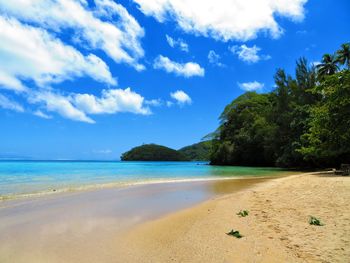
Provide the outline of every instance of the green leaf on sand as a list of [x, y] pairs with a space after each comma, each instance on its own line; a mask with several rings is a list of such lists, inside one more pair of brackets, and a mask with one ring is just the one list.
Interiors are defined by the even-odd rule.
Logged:
[[228, 235], [233, 236], [237, 238], [242, 238], [243, 236], [238, 232], [240, 231], [236, 231], [232, 229], [230, 232], [226, 233]]
[[242, 210], [236, 214], [241, 217], [244, 217], [248, 216], [249, 212], [250, 211], [245, 210]]
[[319, 219], [313, 216], [310, 216], [309, 224], [311, 225], [322, 226], [324, 225]]

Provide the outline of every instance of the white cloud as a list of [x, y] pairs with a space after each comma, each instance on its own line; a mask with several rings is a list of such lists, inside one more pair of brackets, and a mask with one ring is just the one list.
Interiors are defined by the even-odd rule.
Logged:
[[178, 47], [181, 50], [185, 52], [188, 52], [189, 50], [188, 44], [187, 43], [182, 40], [184, 39], [178, 38], [177, 40], [173, 38], [168, 35], [166, 35], [166, 39], [169, 45], [174, 48]]
[[239, 59], [245, 62], [250, 63], [256, 63], [261, 60], [267, 60], [271, 58], [271, 56], [267, 55], [260, 55], [258, 54], [261, 49], [262, 48], [258, 47], [255, 45], [251, 47], [249, 47], [243, 44], [244, 45], [239, 46], [235, 46], [229, 47], [229, 49], [232, 53], [237, 55]]
[[[146, 115], [151, 114], [151, 111], [146, 104], [144, 98], [139, 94], [133, 91], [129, 88], [124, 89], [110, 89], [102, 90], [100, 98], [92, 94], [80, 93], [71, 93], [66, 95], [50, 90], [44, 90], [32, 92], [28, 99], [29, 103], [39, 105], [40, 109], [45, 109], [45, 111], [57, 113], [63, 117], [72, 120], [90, 123], [96, 123], [89, 115], [106, 114], [112, 114], [124, 112], [130, 112], [130, 113]], [[37, 116], [44, 118], [50, 118], [53, 117], [39, 110], [33, 113]]]
[[52, 116], [49, 115], [45, 113], [40, 110], [35, 110], [37, 111], [33, 112], [34, 115], [44, 119], [52, 119]]
[[144, 35], [144, 30], [132, 16], [127, 11], [123, 6], [110, 0], [94, 0], [95, 8], [91, 9], [85, 0], [78, 1], [70, 0], [12, 0], [10, 1], [0, 1], [0, 12], [8, 16], [15, 17], [21, 21], [33, 23], [49, 30], [54, 30], [58, 35], [63, 29], [68, 29], [72, 30], [73, 35], [72, 39], [78, 44], [91, 49], [99, 49], [103, 51], [116, 62], [124, 62], [133, 66], [138, 70], [144, 69], [144, 66], [138, 63], [138, 59], [145, 54], [140, 44], [140, 40]]
[[[151, 114], [151, 111], [146, 104], [144, 98], [139, 94], [133, 91], [129, 88], [125, 89], [110, 89], [102, 90], [100, 98], [92, 94], [71, 93], [66, 95], [55, 92], [51, 90], [39, 91], [33, 92], [28, 99], [29, 103], [39, 105], [40, 109], [45, 109], [45, 111], [57, 113], [63, 117], [73, 120], [90, 123], [96, 123], [89, 115], [106, 114], [112, 114], [124, 112], [146, 115]], [[33, 113], [37, 116], [44, 118], [50, 118], [53, 117], [39, 110]]]
[[[181, 90], [178, 90], [170, 94], [170, 96], [177, 101], [178, 104], [183, 105], [187, 104], [191, 104], [192, 102], [191, 98], [185, 92]], [[167, 105], [170, 106], [172, 105]]]
[[[5, 66], [0, 64], [0, 88], [9, 89], [16, 92], [23, 92], [27, 90], [27, 88], [23, 85], [21, 81], [19, 80], [14, 76], [8, 73], [4, 72], [1, 71], [1, 65], [2, 67]], [[2, 57], [1, 50], [1, 45], [0, 48], [0, 58]], [[0, 39], [1, 41], [1, 37], [0, 35]], [[1, 32], [1, 28], [0, 30]]]
[[159, 55], [154, 61], [153, 67], [156, 69], [162, 69], [169, 73], [175, 73], [176, 75], [183, 76], [187, 78], [195, 76], [204, 76], [205, 72], [205, 71], [199, 64], [192, 62], [188, 62], [183, 64], [172, 61], [168, 58], [161, 55]]
[[90, 123], [94, 123], [96, 122], [89, 117], [82, 111], [76, 108], [71, 102], [70, 98], [63, 95], [54, 93], [50, 91], [43, 91], [41, 92], [36, 92], [31, 95], [28, 99], [30, 103], [35, 104], [39, 104], [47, 110], [51, 112], [55, 112], [66, 118], [73, 120]]
[[89, 76], [98, 81], [114, 85], [116, 82], [112, 77], [108, 67], [101, 59], [92, 54], [84, 56], [76, 49], [63, 43], [59, 40], [54, 38], [45, 31], [31, 26], [24, 25], [13, 19], [7, 19], [0, 16], [0, 60], [7, 63], [0, 63], [0, 85], [4, 87], [18, 91], [26, 91], [22, 80], [32, 80], [39, 86], [44, 86], [51, 83], [57, 83], [65, 80], [83, 76]]
[[11, 110], [19, 112], [24, 112], [24, 110], [23, 106], [16, 102], [1, 94], [0, 95], [0, 107], [4, 109]]
[[100, 98], [90, 94], [76, 94], [72, 96], [72, 100], [74, 105], [80, 110], [88, 114], [111, 114], [121, 112], [129, 112], [137, 114], [141, 114], [146, 115], [151, 113], [150, 109], [144, 106], [144, 98], [140, 95], [134, 92], [129, 88], [123, 89], [113, 89], [103, 90]]
[[161, 106], [163, 104], [161, 99], [153, 99], [151, 100], [145, 100], [145, 104], [148, 105], [152, 106], [157, 107]]
[[241, 89], [247, 91], [259, 91], [263, 89], [264, 85], [265, 84], [255, 81], [251, 82], [241, 83], [238, 83], [238, 84]]
[[294, 21], [299, 21], [303, 19], [304, 15], [304, 10], [303, 6], [308, 0], [247, 0], [243, 1], [239, 0], [223, 0], [219, 1], [205, 0], [190, 1], [186, 0], [132, 0], [139, 5], [141, 11], [146, 15], [155, 17], [160, 22], [164, 22], [167, 20], [175, 20], [177, 23], [185, 32], [208, 36], [224, 41], [231, 40], [240, 40], [244, 41], [255, 38], [259, 32], [267, 32], [274, 38], [278, 37], [283, 33], [283, 29], [280, 27], [275, 19], [275, 16], [286, 17]]
[[[96, 123], [90, 116], [96, 114], [112, 114], [120, 112], [129, 112], [137, 114], [151, 114], [150, 106], [155, 106], [157, 100], [150, 100], [148, 104], [143, 97], [129, 88], [125, 89], [104, 89], [100, 96], [84, 93], [70, 93], [58, 90], [53, 84], [82, 77], [89, 77], [99, 82], [112, 86], [117, 84], [105, 62], [91, 52], [99, 49], [103, 51], [115, 61], [129, 64], [139, 70], [145, 68], [137, 61], [145, 54], [139, 42], [144, 32], [135, 19], [127, 12], [125, 8], [111, 0], [94, 0], [94, 7], [84, 0], [16, 0], [12, 1], [0, 1], [0, 61], [7, 61], [0, 64], [0, 87], [9, 89], [20, 95], [38, 109], [28, 110], [36, 116], [47, 119], [52, 118], [51, 113], [56, 113], [67, 119], [90, 123]], [[1, 96], [1, 107], [19, 111], [25, 111], [23, 107], [16, 102], [10, 101], [7, 97]], [[66, 43], [74, 41], [75, 47]], [[86, 51], [79, 51], [77, 45]], [[67, 36], [71, 37], [70, 41]]]
[[210, 50], [208, 54], [208, 58], [209, 62], [210, 63], [220, 67], [225, 67], [223, 66], [225, 65], [220, 62], [221, 56], [214, 51], [212, 50]]

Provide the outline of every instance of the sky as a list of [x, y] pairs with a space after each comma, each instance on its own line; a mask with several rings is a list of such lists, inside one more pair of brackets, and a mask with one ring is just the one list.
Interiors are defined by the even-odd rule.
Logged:
[[273, 76], [277, 68], [283, 68], [290, 74], [294, 74], [295, 61], [302, 56], [306, 57], [310, 64], [319, 62], [324, 53], [334, 53], [342, 43], [350, 42], [350, 2], [346, 0], [244, 0], [224, 0], [220, 1], [198, 0], [0, 0], [0, 159], [20, 158], [25, 159], [53, 159], [118, 160], [121, 154], [133, 147], [145, 143], [156, 143], [177, 149], [197, 142], [217, 128], [219, 116], [227, 104], [246, 91], [268, 92], [274, 89]]

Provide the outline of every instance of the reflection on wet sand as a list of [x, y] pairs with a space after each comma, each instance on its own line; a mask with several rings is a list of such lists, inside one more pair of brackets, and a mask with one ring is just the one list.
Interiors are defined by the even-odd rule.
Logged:
[[253, 179], [240, 179], [194, 182], [171, 183], [137, 186], [121, 189], [104, 189], [86, 192], [63, 194], [41, 198], [21, 200], [3, 201], [0, 207], [0, 262], [102, 262], [111, 262], [115, 261], [114, 249], [115, 245], [115, 238], [131, 227], [142, 222], [188, 207], [221, 194], [231, 193], [264, 181], [269, 179], [251, 178]]

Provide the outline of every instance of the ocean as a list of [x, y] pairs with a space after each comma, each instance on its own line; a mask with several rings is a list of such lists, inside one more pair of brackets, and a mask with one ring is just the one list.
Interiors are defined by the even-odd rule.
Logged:
[[0, 161], [0, 200], [5, 199], [69, 191], [74, 191], [86, 189], [121, 186], [161, 182], [178, 181], [184, 181], [209, 180], [221, 178], [233, 178], [281, 175], [287, 171], [276, 168], [265, 168], [241, 167], [237, 166], [233, 167], [211, 166], [204, 162], [131, 162], [109, 161]]

